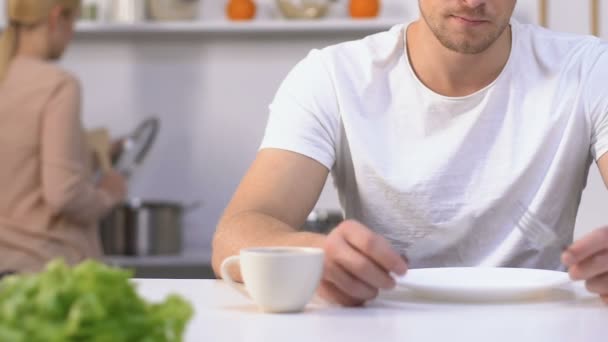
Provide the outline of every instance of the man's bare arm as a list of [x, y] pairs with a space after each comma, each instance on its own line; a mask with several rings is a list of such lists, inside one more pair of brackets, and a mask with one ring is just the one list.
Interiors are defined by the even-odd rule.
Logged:
[[[329, 172], [326, 167], [314, 160], [297, 153], [275, 149], [266, 149], [259, 152], [257, 157], [241, 183], [219, 222], [213, 243], [212, 263], [215, 273], [219, 274], [222, 261], [229, 256], [237, 254], [240, 249], [257, 246], [322, 246], [324, 239], [323, 235], [297, 231], [303, 224], [319, 197], [327, 178]], [[237, 279], [241, 279], [237, 272], [233, 272]]]
[[608, 153], [605, 153], [598, 161], [598, 167], [601, 175], [606, 186], [607, 188], [608, 186]]

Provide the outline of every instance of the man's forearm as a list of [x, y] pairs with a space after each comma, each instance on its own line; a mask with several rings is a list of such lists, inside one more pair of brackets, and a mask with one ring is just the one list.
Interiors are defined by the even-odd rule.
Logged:
[[[219, 224], [214, 238], [213, 245], [212, 265], [215, 273], [219, 276], [221, 264], [225, 258], [233, 255], [237, 255], [241, 249], [253, 247], [276, 246], [288, 246], [321, 247], [325, 238], [325, 235], [299, 231], [285, 223], [269, 215], [251, 211], [252, 212], [245, 212], [224, 218]], [[236, 280], [241, 280], [240, 272], [236, 268], [230, 271]]]

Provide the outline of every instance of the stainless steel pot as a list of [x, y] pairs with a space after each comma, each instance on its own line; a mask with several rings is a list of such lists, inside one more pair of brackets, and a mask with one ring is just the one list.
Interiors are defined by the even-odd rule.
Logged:
[[182, 231], [183, 217], [185, 213], [199, 207], [199, 203], [186, 206], [177, 202], [159, 201], [144, 201], [135, 199], [123, 204], [116, 208], [102, 220], [100, 227], [101, 239], [105, 255], [149, 256], [154, 255], [168, 255], [179, 254], [182, 250]]

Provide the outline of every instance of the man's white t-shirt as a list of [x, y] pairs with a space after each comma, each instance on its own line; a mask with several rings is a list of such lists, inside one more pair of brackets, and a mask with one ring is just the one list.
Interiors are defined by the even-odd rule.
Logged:
[[[312, 158], [331, 170], [345, 217], [357, 220], [388, 239], [399, 252], [407, 253], [408, 247], [421, 239], [448, 236], [434, 248], [409, 256], [412, 267], [472, 266], [494, 266], [560, 269], [561, 248], [572, 241], [576, 216], [591, 162], [608, 152], [608, 44], [593, 37], [558, 33], [512, 21], [513, 43], [509, 61], [498, 78], [484, 89], [465, 97], [446, 97], [431, 91], [415, 76], [406, 52], [405, 25], [355, 41], [313, 51], [295, 67], [284, 81], [270, 107], [271, 112], [261, 148], [274, 148], [292, 151]], [[521, 215], [515, 208], [518, 201], [530, 209], [545, 224], [555, 230], [561, 240], [553, 246], [539, 250], [515, 226]]]

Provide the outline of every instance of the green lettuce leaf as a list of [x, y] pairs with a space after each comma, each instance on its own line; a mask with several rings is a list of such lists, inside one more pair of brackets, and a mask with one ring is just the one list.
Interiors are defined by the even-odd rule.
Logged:
[[163, 303], [148, 303], [139, 296], [130, 280], [132, 272], [110, 267], [94, 261], [87, 261], [73, 268], [68, 267], [62, 260], [49, 263], [45, 271], [38, 274], [10, 276], [0, 282], [0, 341], [29, 342], [62, 342], [66, 341], [109, 342], [181, 342], [187, 324], [193, 315], [193, 308], [188, 302], [176, 295], [169, 296]]

